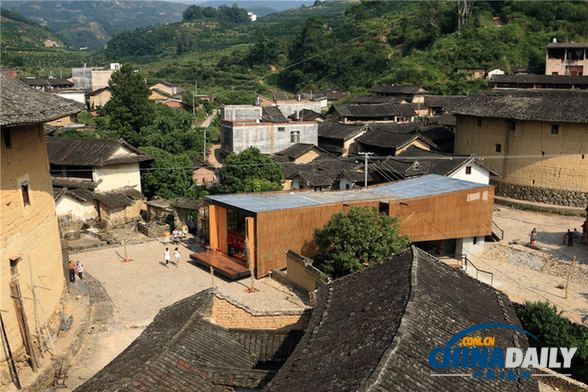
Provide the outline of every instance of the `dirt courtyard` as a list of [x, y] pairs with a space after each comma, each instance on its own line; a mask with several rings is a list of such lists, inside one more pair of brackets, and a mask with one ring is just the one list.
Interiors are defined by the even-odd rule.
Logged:
[[[70, 255], [72, 259], [81, 261], [91, 277], [87, 282], [90, 291], [102, 293], [94, 301], [90, 333], [74, 361], [74, 365], [70, 370], [69, 388], [74, 389], [92, 376], [126, 348], [149, 324], [160, 309], [211, 286], [212, 280], [209, 271], [194, 264], [188, 259], [191, 251], [187, 245], [179, 245], [181, 256], [179, 267], [173, 263], [166, 269], [164, 261], [164, 250], [166, 246], [161, 240], [128, 246], [128, 255], [134, 261], [123, 264], [124, 252], [122, 247], [104, 249]], [[577, 256], [577, 265], [588, 266], [588, 247], [581, 244], [568, 247], [561, 246], [561, 238], [567, 229], [580, 228], [583, 218], [518, 210], [496, 204], [494, 220], [505, 232], [505, 240], [498, 243], [487, 243], [484, 254], [470, 258], [478, 268], [490, 271], [494, 274], [494, 286], [508, 294], [513, 301], [534, 300], [548, 300], [564, 310], [566, 316], [579, 323], [588, 316], [588, 285], [579, 283], [576, 275], [570, 287], [569, 299], [563, 299], [564, 291], [556, 287], [566, 279], [538, 271], [524, 262], [528, 258], [546, 258], [568, 264], [573, 256]], [[251, 294], [245, 292], [251, 282], [249, 277], [233, 283], [215, 275], [214, 284], [221, 292], [239, 302], [257, 310], [300, 309], [307, 306], [308, 301], [304, 293], [293, 292], [286, 287], [268, 278], [255, 281], [255, 286], [260, 292]], [[520, 245], [509, 244], [512, 240], [528, 242], [528, 234], [534, 226], [538, 229], [537, 244], [542, 250], [533, 250]], [[523, 260], [516, 263], [513, 257]]]

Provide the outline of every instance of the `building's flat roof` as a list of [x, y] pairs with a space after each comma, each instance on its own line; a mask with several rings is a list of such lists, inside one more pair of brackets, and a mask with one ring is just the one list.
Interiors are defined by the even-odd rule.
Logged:
[[344, 202], [348, 202], [383, 199], [403, 200], [429, 196], [446, 193], [488, 187], [489, 185], [454, 179], [438, 175], [428, 175], [426, 176], [360, 190], [352, 190], [321, 192], [301, 192], [266, 194], [238, 194], [206, 196], [209, 200], [226, 207], [238, 209], [254, 213], [266, 212], [275, 210], [299, 208]]

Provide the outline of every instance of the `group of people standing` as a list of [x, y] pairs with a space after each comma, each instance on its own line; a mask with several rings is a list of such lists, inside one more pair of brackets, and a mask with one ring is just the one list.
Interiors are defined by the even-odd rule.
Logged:
[[69, 280], [71, 283], [75, 283], [76, 276], [76, 272], [77, 273], [80, 280], [84, 280], [86, 279], [84, 275], [83, 265], [78, 261], [74, 263], [71, 259], [68, 263], [69, 275]]
[[[579, 238], [580, 236], [580, 232], [575, 228], [573, 232], [569, 229], [568, 228], [567, 233], [564, 234], [563, 239], [563, 245], [572, 246], [573, 246], [574, 240]], [[537, 236], [537, 232], [536, 228], [532, 228], [534, 229], [529, 233], [530, 237], [530, 244], [534, 244]]]
[[183, 238], [187, 232], [187, 229], [184, 233], [184, 230], [180, 229], [174, 229], [172, 233], [170, 234], [169, 230], [165, 232], [165, 241], [166, 243], [173, 242], [174, 244], [178, 244]]

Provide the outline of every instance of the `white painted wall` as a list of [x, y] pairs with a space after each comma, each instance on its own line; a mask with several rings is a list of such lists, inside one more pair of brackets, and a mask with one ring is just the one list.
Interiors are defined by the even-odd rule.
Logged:
[[297, 101], [294, 100], [290, 101], [278, 101], [277, 105], [281, 112], [287, 117], [294, 114], [296, 111], [300, 111], [304, 109], [311, 110], [316, 112], [321, 113], [321, 101]]
[[352, 189], [353, 187], [353, 183], [352, 183], [345, 177], [343, 177], [342, 179], [341, 177], [339, 189], [343, 190], [348, 189]]
[[[490, 174], [488, 170], [484, 168], [473, 162], [469, 164], [464, 166], [454, 173], [449, 176], [451, 178], [473, 182], [487, 185], [489, 184]], [[466, 167], [471, 166], [471, 174], [466, 174]]]
[[[278, 152], [296, 143], [291, 143], [291, 132], [298, 131], [300, 136], [299, 143], [313, 144], [318, 146], [318, 123], [311, 123], [307, 122], [297, 123], [257, 123], [249, 125], [239, 126], [232, 127], [233, 141], [233, 152], [238, 153], [252, 146], [258, 148], [262, 153], [267, 154]], [[281, 128], [285, 129], [282, 131], [278, 130]]]
[[95, 190], [99, 192], [104, 192], [127, 186], [136, 188], [141, 193], [141, 187], [139, 163], [132, 163], [130, 164], [116, 165], [101, 167], [95, 167], [93, 170], [93, 181], [97, 182], [97, 181], [102, 180], [102, 181]]
[[66, 194], [56, 203], [56, 213], [59, 218], [70, 215], [73, 221], [82, 220], [92, 219], [97, 217], [97, 212], [93, 202], [92, 201], [84, 202], [77, 200]]
[[474, 244], [474, 237], [460, 238], [456, 239], [456, 254], [465, 254], [469, 257], [471, 255], [476, 255], [480, 254], [484, 251], [485, 241], [485, 236], [479, 236], [475, 238], [477, 239], [476, 244]]
[[79, 102], [83, 104], [86, 104], [86, 96], [84, 92], [67, 92], [63, 91], [65, 92], [54, 93], [57, 95], [61, 97]]

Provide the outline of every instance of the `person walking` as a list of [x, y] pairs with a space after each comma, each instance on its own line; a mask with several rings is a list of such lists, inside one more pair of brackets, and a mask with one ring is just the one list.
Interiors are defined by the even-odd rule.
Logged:
[[71, 283], [75, 283], [76, 270], [76, 266], [70, 259], [68, 263], [69, 273], [69, 280]]
[[76, 265], [76, 270], [78, 274], [79, 279], [81, 280], [85, 280], [83, 267], [82, 263], [78, 261]]
[[174, 255], [176, 263], [176, 265], [179, 269], [179, 265], [180, 253], [178, 247], [176, 247], [174, 251]]
[[536, 239], [537, 233], [536, 228], [532, 228], [534, 229], [530, 232], [530, 243], [533, 244], [534, 244]]
[[168, 263], [169, 265], [170, 257], [170, 252], [168, 248], [166, 248], [164, 254], [165, 260], [165, 264], [166, 268], [169, 268]]
[[570, 230], [571, 229], [568, 229], [567, 236], [567, 246], [573, 246], [574, 235], [573, 234]]

